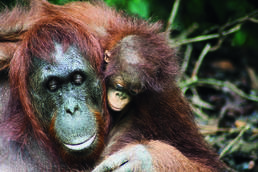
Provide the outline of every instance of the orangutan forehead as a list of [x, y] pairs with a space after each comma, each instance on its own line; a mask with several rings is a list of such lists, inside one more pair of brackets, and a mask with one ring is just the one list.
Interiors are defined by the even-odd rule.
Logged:
[[131, 35], [122, 39], [120, 42], [121, 49], [120, 53], [121, 60], [123, 60], [128, 64], [136, 64], [143, 63], [144, 61], [142, 57], [141, 59], [139, 52], [138, 53], [139, 46], [136, 39], [137, 39], [137, 36], [135, 35]]
[[71, 46], [64, 50], [61, 44], [59, 44], [55, 43], [55, 49], [52, 55], [53, 59], [53, 63], [39, 58], [33, 58], [32, 63], [33, 61], [33, 67], [32, 71], [34, 71], [39, 77], [44, 78], [50, 75], [60, 76], [64, 76], [68, 75], [73, 72], [76, 71], [80, 72], [81, 71], [86, 72], [92, 75], [94, 75], [94, 70], [86, 59], [81, 55], [79, 51], [75, 46]]
[[[64, 64], [68, 65], [72, 67], [80, 65], [87, 63], [86, 62], [85, 58], [83, 57], [78, 48], [72, 45], [65, 49], [61, 44], [57, 43], [55, 43], [55, 49], [53, 53], [52, 52], [52, 56], [54, 59], [54, 63], [59, 65], [60, 64]], [[72, 61], [73, 63], [70, 62]]]

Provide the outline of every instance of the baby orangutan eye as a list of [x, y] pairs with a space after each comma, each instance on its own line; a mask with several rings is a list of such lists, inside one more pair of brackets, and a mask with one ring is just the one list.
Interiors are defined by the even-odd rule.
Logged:
[[118, 82], [115, 86], [115, 90], [120, 91], [124, 91], [124, 86], [123, 86], [119, 83]]
[[133, 96], [135, 96], [144, 90], [140, 88], [131, 88], [129, 91], [129, 93]]

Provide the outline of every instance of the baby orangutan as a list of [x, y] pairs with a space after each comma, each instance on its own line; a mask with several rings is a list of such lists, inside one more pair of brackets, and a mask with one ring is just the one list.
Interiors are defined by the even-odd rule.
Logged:
[[104, 71], [107, 89], [107, 103], [109, 107], [112, 118], [116, 125], [111, 130], [108, 139], [108, 143], [102, 155], [106, 159], [97, 166], [95, 171], [103, 169], [113, 170], [117, 169], [122, 170], [132, 169], [136, 171], [201, 171], [206, 172], [219, 171], [220, 165], [213, 166], [212, 163], [221, 164], [215, 154], [207, 148], [205, 143], [202, 137], [199, 133], [188, 104], [184, 99], [179, 89], [175, 84], [175, 77], [178, 69], [177, 60], [174, 51], [170, 49], [162, 34], [148, 35], [135, 35], [131, 34], [122, 38], [110, 49], [105, 51], [105, 55], [104, 60], [106, 64]]

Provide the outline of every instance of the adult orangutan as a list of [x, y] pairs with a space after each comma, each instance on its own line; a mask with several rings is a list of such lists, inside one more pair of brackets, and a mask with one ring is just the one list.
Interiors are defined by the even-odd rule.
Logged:
[[109, 124], [101, 109], [102, 88], [100, 80], [100, 72], [102, 60], [102, 51], [97, 39], [78, 24], [68, 18], [55, 16], [51, 18], [43, 19], [32, 27], [25, 35], [10, 64], [9, 76], [11, 89], [9, 106], [4, 115], [4, 120], [1, 124], [1, 135], [4, 139], [1, 148], [1, 155], [0, 166], [2, 169], [9, 168], [14, 171], [21, 168], [24, 171], [62, 171], [70, 169], [76, 169], [78, 170], [91, 168], [98, 158], [104, 146], [105, 126]]
[[[1, 128], [9, 142], [2, 147], [9, 148], [10, 152], [4, 154], [9, 158], [2, 160], [2, 169], [7, 167], [13, 170], [20, 168], [26, 170], [37, 171], [48, 170], [52, 171], [75, 170], [91, 170], [96, 163], [100, 163], [93, 171], [221, 171], [222, 167], [215, 154], [208, 149], [193, 120], [192, 114], [188, 104], [175, 84], [175, 77], [178, 69], [175, 54], [168, 46], [158, 24], [151, 25], [146, 22], [125, 17], [104, 6], [78, 2], [61, 7], [45, 3], [39, 8], [39, 13], [44, 14], [42, 19], [37, 19], [23, 30], [22, 35], [16, 34], [14, 37], [22, 40], [10, 64], [11, 100]], [[107, 65], [102, 65], [104, 52]], [[106, 82], [101, 84], [103, 74]], [[107, 110], [105, 102], [109, 107], [109, 114]], [[101, 108], [101, 97], [104, 104]], [[105, 95], [107, 85], [107, 100]], [[94, 16], [91, 11], [97, 12]]]

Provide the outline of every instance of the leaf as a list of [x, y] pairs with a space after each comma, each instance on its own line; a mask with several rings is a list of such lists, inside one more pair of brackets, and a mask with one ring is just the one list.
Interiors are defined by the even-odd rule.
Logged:
[[147, 19], [149, 16], [149, 5], [150, 5], [148, 1], [144, 0], [132, 0], [128, 2], [128, 9], [131, 13], [136, 14], [143, 18]]
[[246, 42], [247, 36], [246, 32], [240, 31], [236, 33], [234, 37], [232, 42], [232, 46], [241, 46]]

